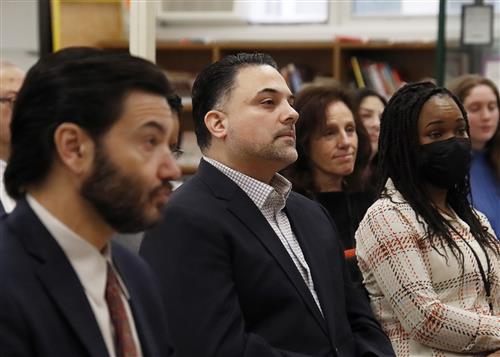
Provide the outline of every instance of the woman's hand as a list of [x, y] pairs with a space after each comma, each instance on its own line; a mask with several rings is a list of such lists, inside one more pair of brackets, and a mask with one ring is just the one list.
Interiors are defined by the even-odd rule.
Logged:
[[489, 357], [500, 357], [500, 350], [498, 350], [494, 352], [486, 356]]

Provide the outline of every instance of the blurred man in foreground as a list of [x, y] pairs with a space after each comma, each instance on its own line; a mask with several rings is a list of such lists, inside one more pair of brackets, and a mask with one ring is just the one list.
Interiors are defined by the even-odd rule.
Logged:
[[137, 232], [149, 227], [158, 220], [171, 191], [170, 181], [178, 178], [180, 173], [168, 144], [168, 139], [173, 126], [172, 114], [166, 98], [173, 92], [162, 71], [150, 62], [128, 55], [109, 54], [93, 49], [78, 48], [62, 50], [41, 60], [30, 70], [18, 95], [12, 120], [12, 150], [5, 176], [7, 192], [18, 201], [15, 211], [0, 222], [0, 344], [3, 356], [168, 356], [169, 350], [164, 313], [153, 275], [142, 261], [122, 247], [108, 242], [115, 232]]

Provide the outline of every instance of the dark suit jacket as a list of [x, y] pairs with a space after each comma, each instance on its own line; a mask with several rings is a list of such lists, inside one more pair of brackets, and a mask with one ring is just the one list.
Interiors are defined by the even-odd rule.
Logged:
[[276, 234], [250, 198], [231, 180], [210, 164], [202, 161], [196, 175], [176, 191], [167, 205], [164, 221], [153, 231], [147, 232], [139, 253], [148, 261], [159, 276], [162, 289], [166, 296], [167, 315], [174, 346], [179, 357], [193, 357], [342, 356], [394, 356], [388, 339], [372, 316], [366, 296], [347, 282], [343, 256], [332, 221], [321, 205], [292, 192], [286, 203], [286, 212], [311, 270], [324, 315], [323, 317], [296, 267]]
[[[61, 248], [42, 224], [24, 199], [9, 216], [3, 218], [0, 222], [0, 356], [45, 356], [50, 357], [109, 356], [99, 328], [80, 281]], [[121, 246], [112, 244], [113, 261], [130, 293], [130, 304], [144, 356], [169, 356], [163, 307], [154, 276], [145, 263]]]

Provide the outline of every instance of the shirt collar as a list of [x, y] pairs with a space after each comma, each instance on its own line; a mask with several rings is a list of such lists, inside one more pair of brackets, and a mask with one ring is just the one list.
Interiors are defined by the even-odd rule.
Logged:
[[15, 207], [16, 203], [15, 200], [10, 197], [7, 193], [5, 188], [4, 179], [4, 174], [7, 166], [6, 162], [0, 159], [0, 201], [1, 201], [6, 213], [10, 213]]
[[282, 209], [290, 193], [292, 186], [291, 182], [278, 173], [273, 176], [269, 184], [260, 181], [233, 169], [216, 160], [204, 156], [203, 159], [212, 165], [236, 183], [249, 197], [260, 210], [275, 196], [279, 197], [280, 205]]
[[[101, 252], [94, 246], [78, 235], [53, 215], [32, 196], [28, 193], [25, 198], [32, 209], [39, 219], [59, 245], [70, 262], [78, 277], [86, 293], [97, 301], [103, 298], [106, 284], [107, 272], [107, 263], [109, 262], [112, 268], [116, 271], [112, 262], [111, 245], [108, 243]], [[128, 292], [119, 274], [116, 274], [124, 295], [129, 298]]]

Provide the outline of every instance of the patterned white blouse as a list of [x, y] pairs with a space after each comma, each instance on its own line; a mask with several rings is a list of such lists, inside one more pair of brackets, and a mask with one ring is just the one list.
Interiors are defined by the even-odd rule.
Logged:
[[[500, 350], [500, 258], [488, 250], [490, 259], [491, 311], [486, 296], [485, 288], [473, 249], [486, 271], [487, 267], [486, 256], [470, 232], [468, 225], [459, 218], [446, 217], [459, 234], [451, 233], [464, 255], [464, 270], [463, 274], [458, 262], [449, 249], [440, 249], [441, 254], [431, 248], [426, 238], [426, 225], [389, 181], [388, 186], [391, 191], [391, 199], [381, 198], [369, 208], [356, 233], [356, 251], [359, 265], [364, 277], [364, 283], [369, 293], [373, 311], [391, 341], [397, 356], [426, 357], [437, 356], [484, 356], [493, 351]], [[479, 214], [483, 224], [494, 234], [484, 215]]]

